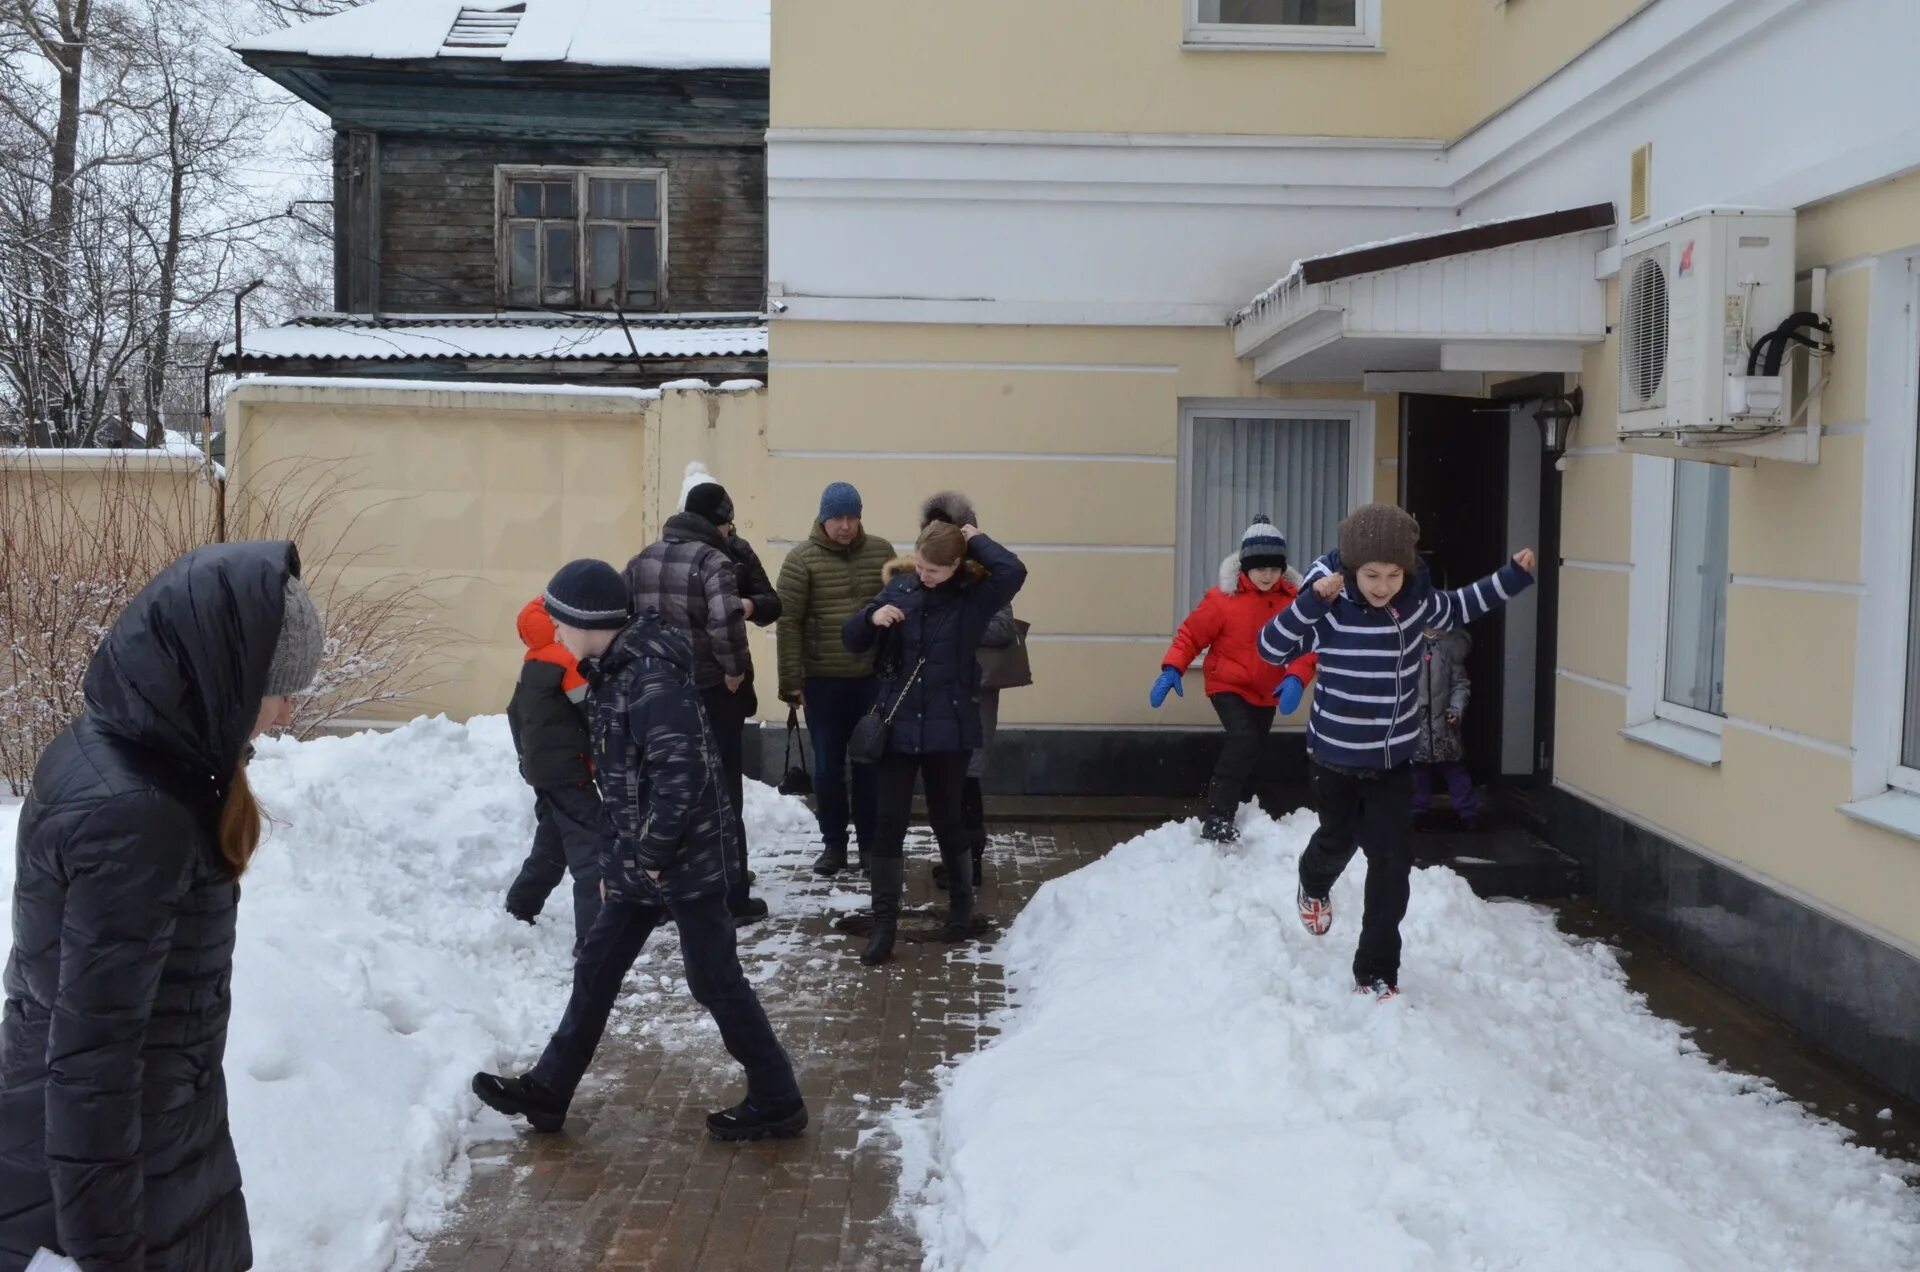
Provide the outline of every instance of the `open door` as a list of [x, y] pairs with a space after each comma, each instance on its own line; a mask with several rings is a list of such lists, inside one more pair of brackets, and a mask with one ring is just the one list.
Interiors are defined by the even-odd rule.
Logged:
[[1558, 473], [1544, 454], [1530, 400], [1492, 400], [1410, 395], [1402, 398], [1401, 486], [1403, 503], [1422, 523], [1422, 552], [1438, 586], [1463, 587], [1501, 566], [1517, 548], [1535, 546], [1540, 556], [1540, 585], [1470, 628], [1474, 646], [1467, 665], [1473, 694], [1464, 724], [1466, 763], [1478, 784], [1529, 787], [1550, 774], [1552, 723], [1552, 587], [1557, 571], [1557, 545], [1541, 542], [1542, 533], [1557, 526]]

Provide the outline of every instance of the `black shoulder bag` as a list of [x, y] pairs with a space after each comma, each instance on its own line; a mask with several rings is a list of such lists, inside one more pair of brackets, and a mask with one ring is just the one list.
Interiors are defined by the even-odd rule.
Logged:
[[922, 657], [909, 675], [895, 698], [892, 708], [882, 715], [880, 701], [854, 725], [848, 744], [848, 756], [854, 764], [875, 764], [886, 754], [893, 720], [924, 666], [926, 659]]

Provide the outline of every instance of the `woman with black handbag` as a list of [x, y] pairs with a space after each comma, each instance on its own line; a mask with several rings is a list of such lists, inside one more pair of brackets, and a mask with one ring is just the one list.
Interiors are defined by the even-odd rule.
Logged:
[[851, 652], [876, 650], [883, 681], [879, 703], [854, 731], [853, 759], [875, 764], [878, 806], [871, 889], [874, 930], [862, 961], [875, 965], [892, 958], [903, 880], [903, 850], [916, 778], [923, 782], [931, 824], [952, 884], [943, 941], [964, 942], [971, 931], [974, 894], [968, 846], [962, 820], [962, 795], [971, 755], [981, 744], [978, 649], [990, 623], [1024, 585], [1027, 570], [1020, 559], [973, 526], [934, 521], [921, 532], [911, 561], [889, 567], [890, 580], [878, 596], [844, 624], [843, 641]]

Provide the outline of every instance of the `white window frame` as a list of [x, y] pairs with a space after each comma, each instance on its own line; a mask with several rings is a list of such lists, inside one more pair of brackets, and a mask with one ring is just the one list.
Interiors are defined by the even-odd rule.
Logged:
[[1377, 51], [1381, 49], [1381, 0], [1356, 0], [1356, 23], [1351, 27], [1292, 25], [1204, 23], [1199, 20], [1200, 0], [1185, 0], [1184, 48], [1206, 51], [1252, 50], [1257, 51]]
[[[1195, 422], [1202, 418], [1297, 420], [1345, 419], [1349, 425], [1347, 511], [1373, 501], [1375, 460], [1375, 407], [1371, 401], [1349, 400], [1323, 401], [1284, 400], [1268, 398], [1238, 399], [1197, 398], [1181, 400], [1177, 484], [1175, 547], [1176, 570], [1172, 606], [1176, 625], [1188, 616], [1194, 579], [1187, 549], [1192, 534], [1191, 485], [1193, 467]], [[1305, 561], [1296, 564], [1304, 574]]]
[[1629, 593], [1628, 696], [1625, 736], [1710, 767], [1719, 764], [1726, 718], [1665, 700], [1670, 611], [1676, 464], [1684, 461], [1635, 454], [1632, 501], [1632, 570]]
[[589, 228], [596, 223], [645, 224], [625, 221], [612, 222], [590, 216], [590, 181], [595, 180], [653, 180], [656, 185], [656, 276], [655, 303], [649, 307], [624, 310], [632, 313], [660, 313], [668, 310], [669, 276], [668, 170], [664, 167], [511, 164], [495, 166], [495, 194], [494, 227], [496, 251], [496, 303], [503, 308], [515, 308], [509, 287], [510, 241], [508, 222], [520, 219], [510, 213], [511, 182], [526, 179], [553, 181], [569, 177], [575, 185], [575, 260], [574, 265], [575, 301], [571, 308], [587, 311], [587, 261]]
[[1888, 694], [1888, 684], [1906, 686], [1915, 521], [1920, 514], [1920, 489], [1916, 489], [1916, 423], [1920, 421], [1920, 246], [1882, 255], [1872, 263], [1868, 348], [1868, 424], [1861, 499], [1861, 578], [1863, 584], [1857, 642], [1853, 722], [1853, 802], [1844, 810], [1920, 838], [1920, 771], [1902, 764], [1906, 693]]

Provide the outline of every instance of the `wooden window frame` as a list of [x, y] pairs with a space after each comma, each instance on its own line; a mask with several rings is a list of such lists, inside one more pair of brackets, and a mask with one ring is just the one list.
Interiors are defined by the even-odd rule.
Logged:
[[1201, 0], [1184, 0], [1184, 48], [1197, 51], [1381, 51], [1381, 0], [1356, 0], [1356, 23], [1351, 27], [1249, 24], [1202, 23], [1199, 12]]
[[[516, 164], [495, 166], [496, 303], [503, 309], [526, 308], [513, 299], [510, 286], [511, 228], [515, 223], [546, 223], [557, 219], [513, 216], [510, 201], [512, 183], [517, 180], [555, 181], [564, 178], [574, 184], [574, 297], [568, 309], [583, 311], [593, 308], [587, 303], [589, 228], [594, 225], [614, 225], [625, 228], [651, 226], [656, 230], [656, 283], [654, 304], [643, 307], [622, 307], [622, 312], [655, 313], [668, 309], [669, 275], [668, 170], [664, 167]], [[651, 180], [656, 186], [656, 216], [652, 220], [594, 217], [590, 211], [590, 182], [594, 180]], [[534, 307], [548, 309], [559, 307], [542, 301]]]

